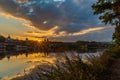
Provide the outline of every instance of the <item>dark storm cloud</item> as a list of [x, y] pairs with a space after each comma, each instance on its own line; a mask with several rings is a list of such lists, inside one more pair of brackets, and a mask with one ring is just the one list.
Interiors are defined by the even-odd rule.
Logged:
[[[58, 4], [53, 3], [53, 1], [52, 0], [48, 0], [51, 2], [46, 2], [46, 0], [30, 0], [26, 2], [22, 3], [19, 3], [12, 0], [0, 0], [0, 10], [1, 8], [4, 12], [9, 13], [14, 16], [16, 17], [20, 17], [25, 19], [31, 21], [32, 25], [36, 27], [41, 29], [45, 29], [46, 30], [51, 28], [55, 26], [53, 25], [58, 25], [62, 24], [63, 26], [63, 23], [62, 22], [68, 20], [66, 19], [67, 20], [63, 19], [65, 18], [64, 14], [65, 15], [60, 8], [57, 7]], [[44, 24], [43, 22], [46, 21], [48, 22]]]
[[13, 0], [0, 0], [0, 9], [4, 10], [4, 11], [9, 13], [13, 15], [15, 15], [15, 14], [17, 11], [18, 5], [16, 3], [15, 4]]
[[[93, 15], [93, 11], [92, 10], [91, 5], [97, 1], [98, 0], [24, 0], [24, 3], [23, 0], [0, 0], [0, 10], [6, 13], [8, 13], [16, 17], [19, 17], [28, 20], [32, 23], [31, 25], [43, 30], [47, 30], [51, 29], [56, 26], [60, 27], [56, 29], [55, 30], [55, 34], [59, 34], [60, 32], [64, 31], [69, 34], [69, 33], [73, 33], [78, 32], [85, 29], [97, 27], [100, 27], [105, 26], [99, 21], [98, 16]], [[90, 38], [89, 39], [93, 38], [90, 34], [85, 34], [87, 35], [68, 36], [62, 37], [60, 38], [63, 39], [69, 40], [73, 38], [74, 39], [82, 38], [85, 39], [86, 37], [86, 39]], [[106, 30], [105, 32], [102, 33], [108, 34]], [[97, 34], [104, 35], [100, 33], [99, 33]], [[92, 33], [93, 35], [97, 33]], [[90, 35], [90, 37], [88, 36]]]
[[[11, 14], [16, 17], [21, 17], [23, 18], [31, 21], [32, 25], [40, 29], [47, 30], [52, 28], [57, 25], [61, 27], [55, 32], [65, 31], [71, 33], [71, 32], [75, 32], [82, 29], [91, 27], [95, 27], [98, 23], [96, 17], [93, 16], [91, 6], [94, 1], [95, 0], [90, 1], [86, 0], [61, 0], [56, 1], [52, 0], [26, 0], [26, 2], [21, 3], [17, 1], [23, 1], [21, 0], [0, 0], [0, 8], [4, 11]], [[45, 22], [47, 23], [44, 23]]]

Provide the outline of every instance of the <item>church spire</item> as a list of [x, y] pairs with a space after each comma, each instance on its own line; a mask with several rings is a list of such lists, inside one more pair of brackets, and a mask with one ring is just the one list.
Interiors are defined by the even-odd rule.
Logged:
[[11, 39], [10, 34], [8, 35], [8, 39]]

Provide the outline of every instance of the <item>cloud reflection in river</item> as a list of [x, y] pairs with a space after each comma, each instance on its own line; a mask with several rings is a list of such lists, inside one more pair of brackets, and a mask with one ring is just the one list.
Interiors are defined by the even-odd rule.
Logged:
[[17, 74], [17, 75], [22, 73], [25, 71], [23, 70], [28, 70], [32, 68], [33, 66], [37, 65], [41, 65], [51, 63], [49, 64], [54, 64], [54, 63], [56, 59], [56, 55], [53, 53], [52, 53], [47, 56], [43, 53], [32, 53], [28, 54], [22, 53], [23, 54], [15, 55], [11, 54], [11, 55], [6, 54], [5, 57], [0, 60], [0, 77], [6, 77], [4, 78], [12, 76]]

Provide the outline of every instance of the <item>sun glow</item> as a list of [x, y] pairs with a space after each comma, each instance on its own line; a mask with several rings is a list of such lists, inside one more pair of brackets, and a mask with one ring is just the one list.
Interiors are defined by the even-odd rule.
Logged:
[[42, 42], [42, 39], [40, 39], [36, 40], [40, 43]]

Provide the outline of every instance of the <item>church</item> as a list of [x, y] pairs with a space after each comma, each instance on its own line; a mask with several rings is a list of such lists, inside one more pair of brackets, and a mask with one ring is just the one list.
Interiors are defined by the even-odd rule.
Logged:
[[27, 50], [27, 46], [25, 46], [22, 44], [23, 42], [19, 40], [16, 40], [12, 39], [10, 35], [6, 38], [2, 36], [0, 36], [0, 52], [13, 51], [18, 51]]

